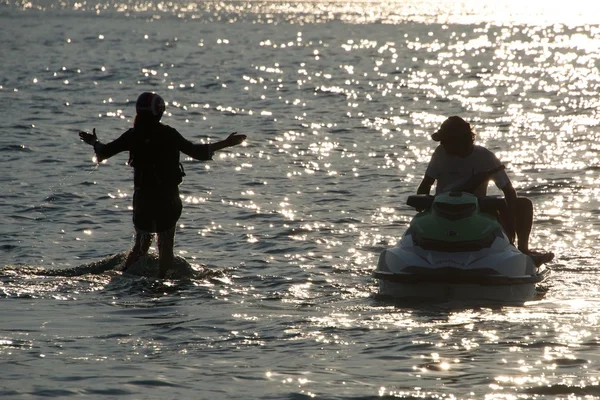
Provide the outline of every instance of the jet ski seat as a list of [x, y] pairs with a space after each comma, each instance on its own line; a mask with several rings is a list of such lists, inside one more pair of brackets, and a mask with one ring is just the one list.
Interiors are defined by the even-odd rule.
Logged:
[[[481, 211], [486, 213], [495, 214], [506, 209], [507, 205], [503, 196], [485, 196], [480, 198], [479, 199], [479, 206]], [[420, 212], [427, 210], [433, 205], [434, 196], [426, 194], [409, 195], [406, 204]]]
[[478, 199], [481, 212], [483, 212], [496, 215], [499, 212], [507, 209], [507, 204], [504, 197], [500, 196], [485, 196]]

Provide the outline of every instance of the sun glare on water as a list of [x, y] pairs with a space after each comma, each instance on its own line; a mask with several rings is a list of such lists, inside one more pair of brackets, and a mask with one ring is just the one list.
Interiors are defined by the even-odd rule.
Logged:
[[76, 11], [113, 12], [131, 14], [152, 12], [154, 18], [160, 18], [161, 13], [174, 14], [181, 18], [200, 19], [204, 13], [210, 13], [212, 19], [226, 18], [228, 22], [234, 22], [245, 15], [262, 15], [259, 22], [268, 23], [277, 23], [276, 15], [286, 14], [285, 20], [290, 21], [290, 16], [297, 23], [307, 23], [322, 22], [335, 19], [353, 23], [370, 23], [374, 22], [393, 23], [407, 22], [469, 24], [473, 23], [546, 25], [563, 24], [570, 26], [585, 24], [595, 24], [600, 10], [600, 4], [586, 0], [562, 1], [552, 1], [534, 0], [525, 2], [517, 0], [495, 1], [466, 0], [458, 2], [453, 0], [365, 1], [345, 1], [337, 0], [329, 1], [307, 0], [285, 1], [205, 1], [201, 2], [175, 1], [142, 1], [124, 2], [120, 0], [99, 0], [82, 2], [66, 0], [50, 5], [44, 0], [18, 0], [13, 3], [22, 9], [40, 9], [56, 8], [71, 9]]

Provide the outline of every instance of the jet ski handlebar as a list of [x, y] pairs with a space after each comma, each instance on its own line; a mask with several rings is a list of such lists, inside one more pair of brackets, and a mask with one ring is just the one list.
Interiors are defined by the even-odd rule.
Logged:
[[[507, 205], [505, 198], [502, 196], [486, 196], [478, 198], [479, 208], [481, 212], [492, 213], [506, 209]], [[434, 196], [427, 194], [419, 194], [415, 195], [410, 195], [407, 200], [406, 204], [411, 207], [420, 212], [430, 209], [436, 196]], [[460, 194], [460, 192], [456, 192], [454, 193]]]

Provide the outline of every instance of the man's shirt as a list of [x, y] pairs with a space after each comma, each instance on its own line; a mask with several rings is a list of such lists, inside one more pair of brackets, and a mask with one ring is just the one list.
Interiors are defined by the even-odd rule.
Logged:
[[[475, 174], [499, 167], [502, 165], [498, 158], [489, 150], [481, 146], [475, 145], [471, 154], [465, 157], [461, 157], [456, 155], [448, 154], [441, 144], [435, 150], [426, 171], [426, 175], [436, 180], [436, 194], [451, 191], [464, 183]], [[492, 174], [491, 178], [499, 189], [503, 189], [506, 185], [510, 184], [510, 180], [504, 169]], [[487, 180], [476, 189], [474, 194], [479, 197], [486, 196], [488, 183]]]

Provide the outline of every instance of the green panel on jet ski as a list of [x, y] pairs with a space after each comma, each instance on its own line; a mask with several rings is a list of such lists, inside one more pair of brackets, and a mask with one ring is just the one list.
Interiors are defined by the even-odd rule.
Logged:
[[488, 236], [492, 233], [500, 228], [500, 224], [491, 216], [479, 215], [457, 220], [448, 220], [440, 218], [428, 212], [415, 217], [411, 223], [411, 227], [413, 231], [423, 238], [449, 242], [472, 241], [476, 241]]
[[410, 225], [413, 232], [423, 239], [453, 243], [462, 242], [474, 242], [487, 238], [496, 231], [500, 230], [501, 226], [494, 215], [480, 212], [477, 197], [467, 193], [444, 193], [436, 197], [430, 209], [415, 216]]

